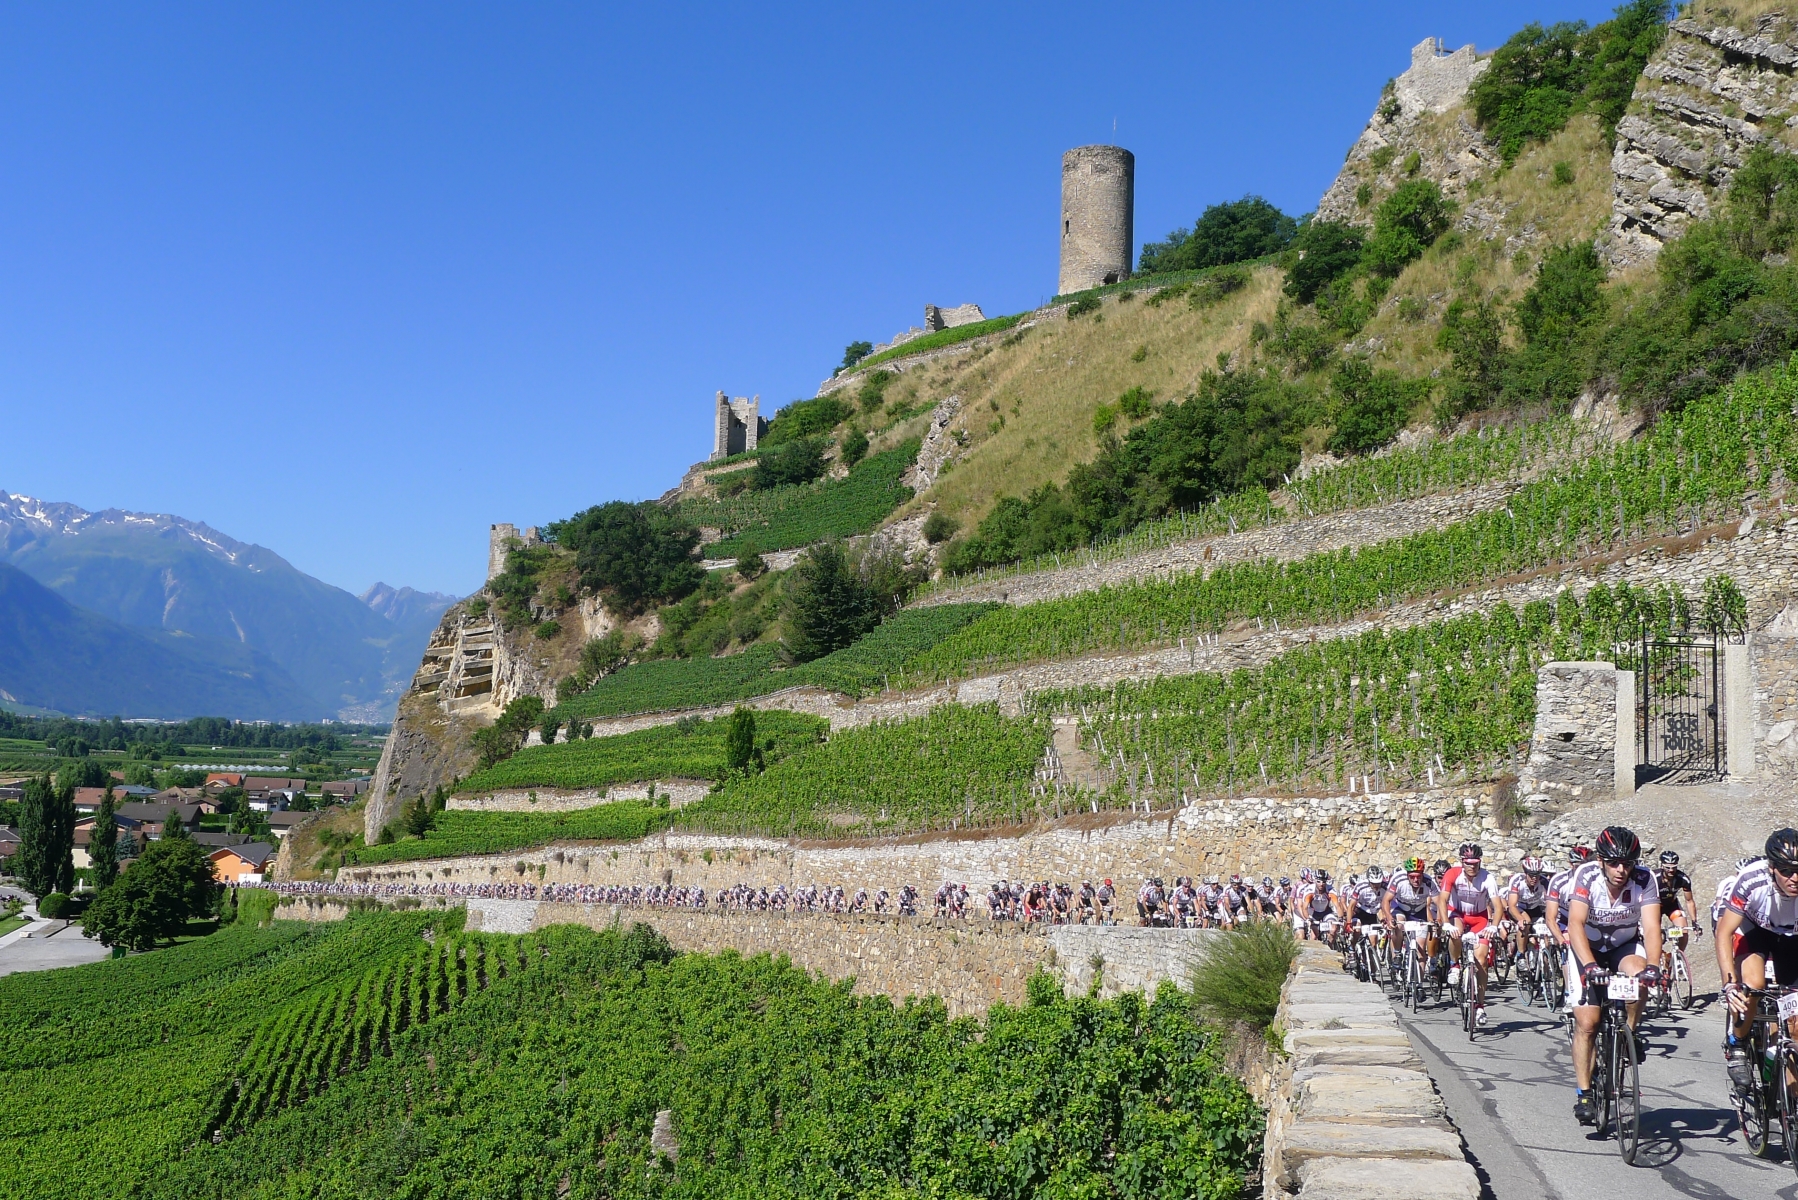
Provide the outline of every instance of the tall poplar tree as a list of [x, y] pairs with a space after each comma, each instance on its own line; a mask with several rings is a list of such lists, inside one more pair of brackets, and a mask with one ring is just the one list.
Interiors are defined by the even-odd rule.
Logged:
[[95, 889], [104, 889], [118, 877], [118, 834], [112, 790], [108, 788], [97, 811], [95, 823], [89, 845], [89, 854]]
[[29, 779], [24, 786], [21, 808], [20, 841], [16, 871], [27, 891], [39, 897], [72, 888], [74, 878], [72, 857], [74, 817], [73, 788], [55, 788], [49, 775]]

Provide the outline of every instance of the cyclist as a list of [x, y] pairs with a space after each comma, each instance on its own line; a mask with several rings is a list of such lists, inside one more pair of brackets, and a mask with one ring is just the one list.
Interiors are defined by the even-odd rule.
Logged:
[[1383, 924], [1382, 915], [1383, 901], [1386, 891], [1386, 878], [1382, 869], [1372, 865], [1351, 892], [1344, 896], [1346, 913], [1352, 926]]
[[[1788, 986], [1798, 982], [1798, 830], [1789, 827], [1776, 830], [1765, 843], [1765, 860], [1749, 865], [1739, 873], [1715, 932], [1722, 993], [1736, 1019], [1725, 1042], [1725, 1065], [1732, 1083], [1739, 1090], [1751, 1086], [1753, 1066], [1741, 1045], [1760, 999], [1753, 993], [1767, 987], [1767, 967], [1770, 962], [1780, 982]], [[1787, 1023], [1792, 1034], [1798, 1037], [1798, 1017]]]
[[1313, 878], [1301, 884], [1293, 905], [1295, 929], [1307, 940], [1325, 939], [1328, 926], [1333, 924], [1335, 913], [1335, 897], [1327, 870], [1319, 869], [1314, 872], [1307, 871]]
[[1710, 924], [1714, 936], [1720, 919], [1737, 880], [1745, 869], [1764, 860], [1764, 855], [1754, 855], [1740, 858], [1735, 862], [1732, 872], [1721, 879], [1717, 885], [1716, 894], [1710, 909]]
[[[1392, 932], [1393, 945], [1410, 944], [1426, 932], [1437, 887], [1436, 881], [1426, 872], [1422, 858], [1414, 856], [1405, 859], [1387, 881], [1380, 903], [1380, 916]], [[1426, 962], [1433, 960], [1437, 948], [1435, 939], [1427, 938], [1423, 947]]]
[[[1602, 831], [1595, 842], [1595, 859], [1577, 867], [1572, 879], [1568, 921], [1569, 940], [1585, 986], [1575, 1009], [1573, 1050], [1576, 1078], [1575, 1118], [1582, 1124], [1594, 1124], [1595, 1115], [1589, 1092], [1594, 1064], [1596, 1036], [1606, 995], [1605, 984], [1612, 973], [1638, 976], [1646, 988], [1658, 984], [1661, 938], [1659, 886], [1652, 873], [1640, 865], [1640, 839], [1629, 829], [1614, 825]], [[1628, 1022], [1633, 1031], [1638, 1025], [1642, 1004], [1640, 996], [1628, 1005]]]
[[1518, 925], [1515, 941], [1519, 957], [1526, 954], [1529, 936], [1537, 922], [1544, 920], [1548, 898], [1549, 883], [1546, 865], [1539, 857], [1525, 856], [1520, 865], [1521, 869], [1512, 875], [1502, 895], [1503, 908]]
[[1550, 881], [1546, 905], [1546, 922], [1561, 954], [1566, 996], [1563, 1011], [1570, 1014], [1579, 989], [1575, 960], [1571, 953], [1567, 922], [1571, 901], [1571, 881], [1575, 870], [1592, 857], [1592, 850], [1582, 844], [1570, 848], [1568, 868], [1554, 876]]
[[1442, 878], [1437, 900], [1437, 907], [1449, 936], [1451, 964], [1450, 983], [1456, 983], [1462, 964], [1463, 941], [1472, 943], [1473, 979], [1467, 989], [1476, 1027], [1484, 1027], [1486, 971], [1490, 955], [1488, 927], [1500, 917], [1498, 885], [1494, 876], [1482, 866], [1483, 850], [1477, 843], [1463, 843], [1459, 849], [1460, 866], [1450, 869]]
[[[1658, 880], [1662, 913], [1676, 931], [1673, 936], [1677, 940], [1687, 936], [1698, 937], [1701, 931], [1696, 920], [1695, 898], [1691, 878], [1679, 867], [1680, 857], [1676, 851], [1669, 849], [1663, 851], [1659, 857]], [[1671, 953], [1664, 945], [1660, 965], [1664, 974], [1671, 969]]]

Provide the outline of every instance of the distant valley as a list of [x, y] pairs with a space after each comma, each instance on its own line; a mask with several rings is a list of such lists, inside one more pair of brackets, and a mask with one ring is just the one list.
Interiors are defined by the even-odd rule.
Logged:
[[359, 597], [309, 576], [274, 552], [181, 517], [110, 509], [98, 512], [0, 491], [0, 564], [14, 569], [0, 574], [0, 702], [67, 712], [150, 717], [225, 715], [244, 719], [389, 721], [438, 617], [455, 597], [377, 583]]

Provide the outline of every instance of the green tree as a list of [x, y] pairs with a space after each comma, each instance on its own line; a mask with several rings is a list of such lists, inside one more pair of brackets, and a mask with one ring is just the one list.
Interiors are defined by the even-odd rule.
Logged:
[[83, 936], [97, 939], [104, 945], [142, 952], [186, 930], [188, 921], [212, 913], [220, 889], [205, 851], [174, 824], [168, 834], [149, 845], [128, 870], [98, 894], [83, 918]]
[[103, 889], [111, 884], [118, 876], [118, 829], [116, 821], [114, 799], [109, 788], [98, 807], [88, 849], [93, 876], [93, 887]]
[[24, 786], [21, 805], [20, 847], [16, 854], [15, 871], [26, 890], [37, 896], [72, 890], [74, 878], [72, 856], [74, 816], [72, 789], [58, 789], [47, 775], [29, 779]]
[[787, 649], [799, 661], [808, 661], [850, 645], [879, 622], [880, 607], [858, 576], [840, 546], [828, 542], [808, 550], [796, 564], [786, 603]]
[[111, 782], [107, 769], [97, 759], [83, 758], [61, 765], [57, 772], [57, 782], [59, 786], [70, 789], [103, 787]]
[[586, 510], [564, 521], [549, 525], [546, 534], [575, 553], [582, 585], [604, 594], [607, 607], [621, 615], [637, 616], [651, 603], [674, 602], [692, 591], [704, 580], [704, 569], [694, 558], [699, 532], [671, 511], [654, 502], [631, 503], [615, 501]]
[[872, 343], [867, 341], [855, 341], [846, 346], [842, 362], [837, 373], [850, 369], [871, 353], [873, 348]]
[[1164, 242], [1144, 244], [1139, 261], [1139, 274], [1150, 274], [1199, 269], [1248, 260], [1280, 252], [1294, 240], [1298, 223], [1262, 197], [1248, 194], [1239, 200], [1208, 206], [1190, 231], [1183, 228], [1173, 231]]
[[1404, 380], [1392, 371], [1375, 371], [1364, 358], [1346, 358], [1338, 368], [1331, 383], [1339, 405], [1335, 429], [1328, 442], [1328, 448], [1337, 453], [1360, 453], [1375, 449], [1391, 441], [1406, 424], [1419, 391], [1414, 383]]
[[511, 756], [522, 744], [531, 728], [543, 714], [545, 706], [541, 698], [527, 694], [511, 701], [493, 726], [477, 731], [471, 739], [479, 757], [481, 767], [485, 769]]
[[759, 770], [762, 764], [762, 754], [756, 743], [756, 723], [754, 711], [745, 706], [739, 705], [734, 709], [726, 729], [725, 746], [725, 767], [731, 771]]
[[407, 833], [415, 838], [422, 838], [435, 827], [435, 813], [430, 799], [422, 794], [406, 806], [401, 820]]
[[1302, 304], [1312, 304], [1324, 288], [1355, 269], [1360, 262], [1364, 246], [1363, 231], [1345, 223], [1330, 221], [1311, 221], [1302, 228], [1294, 242], [1295, 260], [1289, 269], [1284, 287], [1285, 293]]
[[852, 429], [841, 441], [841, 459], [845, 466], [853, 466], [866, 456], [869, 446], [869, 441], [865, 432], [859, 429]]
[[1376, 213], [1374, 233], [1365, 246], [1363, 260], [1370, 273], [1388, 278], [1397, 276], [1404, 267], [1417, 258], [1448, 229], [1453, 208], [1436, 183], [1427, 179], [1413, 179], [1401, 185], [1382, 202]]
[[759, 490], [808, 483], [820, 477], [826, 471], [822, 444], [817, 438], [800, 438], [762, 453], [758, 459], [752, 473], [754, 486]]

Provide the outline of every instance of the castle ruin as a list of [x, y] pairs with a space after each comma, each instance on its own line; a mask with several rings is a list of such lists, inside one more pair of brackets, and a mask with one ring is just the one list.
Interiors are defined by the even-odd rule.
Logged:
[[1071, 149], [1063, 155], [1059, 294], [1064, 295], [1118, 282], [1130, 276], [1133, 260], [1134, 155], [1129, 150], [1107, 145], [1090, 145]]
[[538, 527], [528, 527], [521, 533], [513, 523], [495, 523], [490, 526], [489, 562], [486, 579], [490, 581], [504, 571], [511, 542], [517, 540], [522, 546], [534, 546], [542, 543]]
[[714, 445], [709, 461], [714, 461], [735, 455], [754, 451], [769, 422], [759, 416], [759, 395], [753, 398], [728, 398], [725, 392], [719, 390], [716, 394]]

